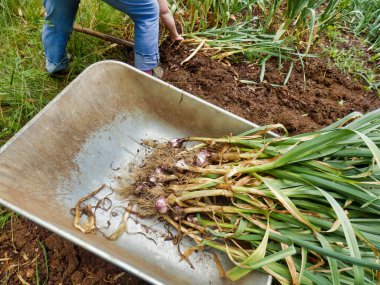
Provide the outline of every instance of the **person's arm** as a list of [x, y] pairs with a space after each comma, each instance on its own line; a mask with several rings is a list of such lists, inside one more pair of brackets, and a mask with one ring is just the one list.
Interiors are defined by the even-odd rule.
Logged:
[[160, 16], [165, 26], [168, 30], [172, 41], [182, 41], [183, 37], [178, 33], [173, 16], [170, 11], [169, 9], [167, 0], [157, 0], [159, 5], [160, 11]]

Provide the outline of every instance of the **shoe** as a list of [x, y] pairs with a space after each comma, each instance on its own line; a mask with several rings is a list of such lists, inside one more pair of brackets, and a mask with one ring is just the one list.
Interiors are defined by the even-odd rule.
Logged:
[[74, 56], [72, 54], [68, 53], [66, 55], [68, 63], [69, 62], [71, 62], [73, 60]]
[[164, 72], [162, 67], [158, 66], [157, 67], [153, 69], [153, 76], [160, 79], [163, 78]]
[[[64, 68], [66, 69], [59, 70], [49, 74], [52, 77], [63, 77], [68, 75], [69, 73], [68, 67]], [[71, 54], [67, 53], [66, 57], [67, 59], [67, 63], [71, 62], [73, 60], [73, 56]]]
[[53, 73], [49, 73], [50, 76], [53, 77], [65, 77], [69, 74], [69, 70], [67, 69], [62, 69], [64, 70], [60, 70]]

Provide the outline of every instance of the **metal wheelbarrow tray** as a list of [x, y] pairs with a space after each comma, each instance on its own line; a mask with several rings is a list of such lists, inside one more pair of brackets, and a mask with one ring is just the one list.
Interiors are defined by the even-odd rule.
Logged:
[[[210, 104], [162, 81], [149, 76], [123, 63], [112, 61], [103, 61], [90, 66], [68, 86], [4, 146], [0, 149], [0, 204], [17, 212], [42, 226], [126, 270], [154, 284], [231, 284], [231, 282], [220, 277], [211, 252], [198, 252], [190, 257], [194, 270], [184, 261], [180, 262], [177, 247], [162, 237], [167, 232], [162, 223], [152, 220], [128, 221], [129, 232], [144, 232], [145, 236], [137, 234], [123, 234], [117, 241], [109, 241], [99, 234], [84, 234], [73, 228], [73, 217], [70, 212], [78, 200], [91, 192], [103, 184], [112, 185], [121, 171], [125, 170], [129, 163], [142, 155], [144, 148], [141, 144], [141, 139], [167, 139], [191, 135], [202, 136], [219, 136], [246, 131], [256, 125]], [[262, 285], [271, 283], [271, 277], [258, 272], [254, 272], [234, 284], [253, 284]], [[111, 198], [114, 207], [123, 203], [120, 197], [112, 193]], [[220, 254], [223, 267], [227, 269], [232, 266], [227, 257]], [[98, 222], [105, 224], [110, 215], [105, 213], [97, 216]], [[181, 244], [182, 249], [192, 245], [191, 241], [186, 240]], [[118, 225], [112, 222], [111, 230]]]

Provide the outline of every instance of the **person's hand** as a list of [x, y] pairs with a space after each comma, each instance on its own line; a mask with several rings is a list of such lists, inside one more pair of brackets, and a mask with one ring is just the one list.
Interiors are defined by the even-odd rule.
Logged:
[[184, 40], [184, 39], [181, 35], [177, 34], [175, 35], [171, 35], [170, 37], [173, 42], [179, 42]]

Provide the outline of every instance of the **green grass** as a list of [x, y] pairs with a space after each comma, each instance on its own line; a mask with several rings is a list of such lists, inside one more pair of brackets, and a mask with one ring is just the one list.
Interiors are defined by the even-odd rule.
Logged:
[[370, 49], [374, 51], [380, 55], [380, 0], [346, 0], [342, 2], [342, 10], [346, 10], [346, 15], [345, 19], [355, 34], [356, 35], [363, 37], [369, 46], [369, 50]]
[[[375, 62], [379, 60], [376, 56], [368, 57], [368, 53], [364, 50], [354, 45], [350, 44], [350, 40], [345, 38], [337, 28], [329, 26], [325, 34], [330, 43], [324, 50], [325, 55], [329, 57], [334, 61], [334, 65], [342, 72], [348, 73], [354, 76], [355, 80], [362, 79], [365, 83], [365, 90], [375, 90], [380, 96], [380, 66]], [[362, 45], [365, 46], [364, 39]]]
[[[74, 56], [68, 76], [61, 78], [53, 78], [47, 74], [44, 67], [45, 63], [41, 40], [41, 30], [43, 19], [43, 8], [40, 1], [20, 1], [0, 0], [0, 28], [2, 36], [2, 41], [0, 47], [0, 64], [1, 68], [0, 73], [0, 145], [6, 141], [37, 113], [74, 78], [89, 65], [103, 59], [112, 58], [122, 58], [122, 54], [117, 54], [115, 50], [108, 51], [110, 44], [92, 37], [81, 34], [73, 34], [68, 47], [69, 52]], [[125, 16], [101, 2], [83, 0], [77, 18], [77, 22], [85, 26], [97, 29], [104, 32], [111, 33], [117, 36], [123, 32], [120, 28], [125, 21]]]
[[2, 207], [0, 207], [0, 231], [2, 230], [7, 223], [11, 220], [13, 213], [10, 211]]
[[[49, 278], [49, 269], [47, 253], [46, 249], [44, 245], [40, 240], [39, 243], [38, 241], [40, 249], [41, 248], [44, 258], [45, 275], [45, 279], [43, 283], [41, 284], [45, 285], [47, 282]], [[36, 284], [39, 284], [38, 264], [38, 262], [37, 261], [36, 264]]]

